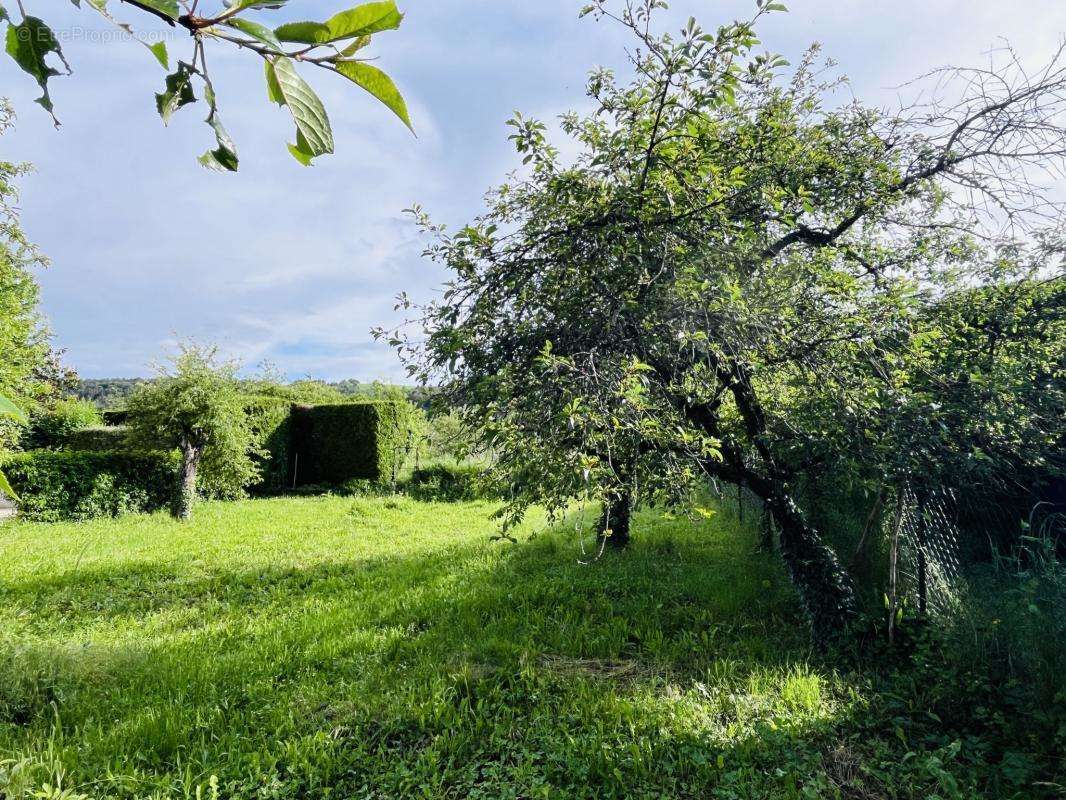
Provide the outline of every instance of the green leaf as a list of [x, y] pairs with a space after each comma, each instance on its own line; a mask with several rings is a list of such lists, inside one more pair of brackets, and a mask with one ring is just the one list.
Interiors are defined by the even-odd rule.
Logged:
[[266, 45], [276, 52], [282, 52], [283, 48], [282, 44], [272, 30], [266, 26], [255, 22], [238, 18], [234, 18], [227, 21], [225, 24], [242, 32], [256, 40]]
[[288, 144], [288, 149], [295, 159], [304, 166], [311, 166], [313, 155], [303, 135], [298, 130], [296, 144]]
[[284, 41], [309, 44], [323, 44], [398, 28], [402, 22], [403, 16], [397, 8], [394, 0], [384, 2], [373, 2], [364, 4], [336, 14], [324, 23], [311, 21], [295, 22], [280, 26], [275, 32], [280, 40]]
[[239, 11], [247, 9], [280, 9], [286, 4], [287, 0], [233, 0], [227, 3], [228, 9], [232, 11], [234, 10]]
[[168, 124], [174, 113], [183, 106], [197, 101], [192, 86], [192, 67], [184, 62], [179, 62], [177, 70], [166, 77], [166, 87], [164, 92], [156, 94], [157, 109], [164, 123]]
[[333, 152], [334, 142], [329, 120], [324, 107], [318, 97], [311, 88], [299, 75], [290, 60], [286, 58], [277, 58], [273, 63], [273, 75], [275, 79], [275, 85], [269, 87], [273, 98], [275, 89], [289, 109], [297, 128], [297, 142], [295, 146], [298, 151], [309, 158]]
[[146, 43], [147, 48], [150, 50], [160, 64], [165, 69], [169, 69], [169, 61], [168, 54], [165, 42], [160, 41], [153, 44]]
[[138, 4], [149, 8], [168, 18], [176, 21], [180, 14], [177, 0], [138, 0]]
[[27, 422], [28, 420], [26, 415], [22, 410], [6, 397], [0, 395], [0, 416], [7, 416], [12, 417], [22, 422]]
[[378, 99], [398, 116], [413, 133], [414, 131], [404, 99], [390, 77], [378, 68], [363, 62], [353, 61], [339, 62], [335, 65], [337, 72], [346, 77], [363, 88]]
[[70, 69], [63, 56], [60, 46], [53, 32], [43, 21], [35, 17], [26, 17], [19, 25], [9, 25], [6, 38], [6, 50], [23, 70], [35, 79], [43, 91], [43, 95], [35, 101], [51, 114], [57, 125], [47, 84], [49, 78], [61, 74], [47, 63], [46, 56], [53, 52], [61, 59], [69, 75]]
[[12, 499], [17, 500], [19, 499], [17, 494], [12, 487], [7, 478], [1, 470], [0, 472], [0, 491], [1, 491]]
[[283, 106], [285, 105], [285, 100], [277, 80], [276, 72], [272, 63], [268, 59], [264, 62], [268, 99], [271, 101]]
[[218, 147], [201, 155], [198, 160], [201, 165], [209, 169], [234, 172], [238, 170], [239, 160], [235, 146], [219, 117], [216, 100], [213, 90], [209, 83], [204, 95], [210, 107], [210, 111], [206, 121], [214, 130]]

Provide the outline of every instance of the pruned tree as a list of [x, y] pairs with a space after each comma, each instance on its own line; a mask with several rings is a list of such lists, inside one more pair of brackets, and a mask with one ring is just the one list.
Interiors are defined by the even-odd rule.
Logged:
[[[982, 252], [1058, 220], [1059, 205], [1033, 181], [1034, 169], [1058, 176], [1066, 149], [1062, 120], [1066, 79], [1060, 56], [1038, 73], [1027, 73], [1010, 53], [997, 69], [944, 71], [931, 76], [933, 100], [894, 112], [832, 97], [840, 82], [812, 47], [794, 69], [773, 54], [756, 54], [755, 22], [783, 6], [760, 2], [752, 18], [708, 32], [691, 19], [678, 36], [652, 32], [659, 0], [588, 5], [584, 13], [620, 22], [635, 38], [632, 81], [623, 85], [605, 68], [591, 73], [587, 93], [596, 110], [562, 117], [562, 130], [580, 144], [580, 156], [564, 164], [540, 122], [515, 116], [513, 139], [526, 167], [490, 195], [486, 212], [454, 234], [415, 209], [418, 221], [434, 239], [425, 254], [448, 267], [452, 276], [440, 300], [416, 307], [401, 296], [415, 327], [377, 332], [399, 349], [412, 375], [427, 383], [440, 381], [445, 399], [498, 455], [498, 476], [511, 487], [510, 521], [535, 501], [559, 512], [574, 495], [613, 499], [628, 492], [640, 502], [688, 503], [693, 486], [706, 478], [741, 485], [760, 497], [777, 525], [781, 553], [820, 642], [844, 629], [855, 613], [855, 592], [846, 571], [798, 506], [796, 487], [826, 428], [849, 431], [842, 419], [894, 413], [884, 394], [856, 390], [857, 363], [890, 359], [910, 345], [914, 320], [952, 290], [984, 280]], [[829, 400], [816, 415], [789, 417], [798, 397], [809, 391]]]
[[234, 496], [260, 476], [254, 456], [262, 456], [245, 409], [245, 399], [236, 376], [237, 364], [219, 361], [217, 348], [189, 344], [181, 347], [170, 368], [160, 367], [157, 380], [139, 385], [127, 403], [131, 443], [146, 449], [180, 450], [181, 464], [173, 511], [174, 517], [189, 519], [198, 493], [201, 469], [209, 473], [214, 494]]
[[[288, 108], [296, 127], [295, 139], [287, 148], [300, 163], [309, 166], [315, 157], [334, 152], [333, 134], [325, 106], [296, 68], [302, 64], [332, 72], [362, 88], [388, 107], [413, 131], [405, 101], [391, 78], [361, 55], [374, 34], [399, 28], [403, 17], [392, 0], [365, 3], [336, 13], [322, 21], [292, 22], [272, 27], [249, 16], [255, 12], [284, 9], [288, 0], [226, 0], [208, 12], [198, 0], [121, 0], [125, 9], [189, 33], [192, 52], [187, 60], [179, 60], [155, 99], [158, 111], [165, 125], [179, 109], [197, 101], [195, 85], [200, 83], [208, 111], [206, 119], [214, 134], [217, 145], [198, 158], [203, 167], [236, 172], [239, 162], [236, 147], [221, 121], [216, 94], [208, 70], [208, 48], [212, 43], [229, 45], [248, 52], [262, 60], [269, 99]], [[26, 11], [31, 0], [17, 0], [17, 20], [0, 4], [0, 20], [7, 23], [6, 50], [20, 68], [38, 82], [43, 94], [37, 101], [58, 124], [49, 90], [49, 79], [71, 71], [55, 33], [43, 20]], [[131, 36], [135, 36], [133, 26], [112, 16], [106, 0], [87, 0], [87, 5]], [[170, 71], [170, 56], [165, 42], [138, 39], [164, 69]]]

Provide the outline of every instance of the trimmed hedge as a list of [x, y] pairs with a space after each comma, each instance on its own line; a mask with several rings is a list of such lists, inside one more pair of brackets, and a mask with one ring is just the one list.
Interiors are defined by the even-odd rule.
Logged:
[[69, 519], [80, 520], [104, 516], [117, 516], [124, 513], [148, 512], [168, 507], [173, 499], [177, 484], [178, 456], [172, 453], [83, 452], [79, 451], [35, 451], [8, 456], [0, 464], [19, 497], [20, 512], [27, 518], [44, 521]]
[[290, 474], [291, 420], [293, 409], [292, 402], [283, 398], [265, 395], [249, 395], [246, 401], [245, 410], [248, 415], [250, 425], [258, 443], [268, 454], [266, 458], [257, 459], [262, 473], [260, 483], [256, 488], [263, 490], [275, 490], [283, 488], [291, 484]]
[[83, 429], [68, 436], [63, 445], [63, 449], [77, 451], [118, 451], [127, 449], [127, 428], [123, 426], [97, 426]]
[[128, 424], [129, 413], [127, 409], [122, 408], [120, 409], [106, 409], [101, 412], [105, 424], [109, 426], [119, 426]]
[[412, 447], [412, 408], [408, 403], [390, 402], [371, 402], [294, 408], [291, 420], [291, 469], [297, 486], [316, 484], [340, 485], [354, 479], [364, 479], [380, 483], [394, 481]]

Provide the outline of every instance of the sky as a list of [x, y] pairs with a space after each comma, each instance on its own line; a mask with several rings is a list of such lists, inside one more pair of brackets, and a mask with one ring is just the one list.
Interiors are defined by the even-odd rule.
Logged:
[[[209, 173], [195, 159], [213, 143], [202, 103], [184, 108], [164, 128], [153, 99], [165, 75], [144, 48], [117, 35], [93, 10], [51, 0], [23, 0], [28, 12], [45, 19], [56, 31], [75, 74], [51, 81], [60, 130], [34, 102], [37, 86], [10, 61], [3, 62], [3, 91], [18, 111], [17, 129], [2, 140], [4, 160], [33, 162], [36, 171], [22, 180], [20, 205], [24, 227], [52, 262], [40, 275], [43, 312], [67, 363], [86, 378], [147, 376], [179, 339], [215, 343], [249, 370], [266, 361], [291, 378], [400, 380], [404, 373], [393, 351], [371, 339], [370, 328], [398, 321], [393, 299], [400, 290], [423, 300], [437, 292], [446, 275], [420, 256], [425, 243], [403, 210], [418, 202], [438, 221], [459, 227], [480, 211], [486, 191], [520, 163], [507, 140], [506, 121], [516, 109], [549, 122], [565, 111], [585, 108], [584, 78], [595, 64], [624, 69], [626, 38], [618, 26], [577, 17], [584, 0], [400, 0], [406, 17], [400, 30], [377, 35], [370, 52], [406, 95], [417, 138], [375, 100], [340, 78], [316, 71], [305, 74], [329, 109], [338, 152], [305, 169], [285, 151], [294, 131], [287, 112], [267, 102], [259, 59], [217, 44], [208, 53], [223, 119], [241, 154], [238, 174]], [[791, 0], [789, 14], [775, 14], [758, 29], [765, 47], [794, 60], [815, 40], [850, 79], [852, 92], [867, 103], [893, 105], [909, 91], [900, 85], [939, 66], [988, 64], [990, 51], [1007, 41], [1034, 67], [1047, 61], [1066, 33], [1066, 4], [1060, 0]], [[732, 0], [676, 0], [660, 21], [672, 30], [693, 14], [706, 28], [749, 15], [755, 3]], [[259, 12], [262, 21], [325, 18], [353, 0], [291, 0], [283, 12]], [[149, 35], [167, 35], [172, 60], [190, 57], [191, 43], [111, 0], [113, 12]]]

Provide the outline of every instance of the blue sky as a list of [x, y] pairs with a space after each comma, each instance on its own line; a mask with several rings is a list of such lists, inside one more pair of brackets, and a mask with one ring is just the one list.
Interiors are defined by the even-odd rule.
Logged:
[[[164, 75], [140, 46], [116, 39], [95, 13], [51, 0], [23, 0], [29, 12], [45, 18], [59, 33], [76, 74], [52, 82], [60, 130], [32, 102], [37, 86], [6, 61], [4, 91], [18, 110], [18, 129], [4, 139], [4, 159], [33, 161], [37, 172], [23, 180], [21, 206], [25, 228], [53, 262], [40, 276], [45, 314], [68, 363], [86, 377], [145, 375], [177, 337], [215, 342], [250, 368], [267, 359], [291, 377], [396, 379], [403, 375], [393, 353], [370, 339], [369, 328], [394, 321], [393, 296], [402, 289], [419, 299], [432, 295], [444, 276], [420, 257], [422, 243], [401, 209], [420, 202], [440, 221], [461, 225], [479, 210], [484, 191], [519, 163], [510, 149], [504, 123], [515, 108], [548, 121], [569, 108], [583, 108], [584, 75], [596, 63], [623, 68], [625, 37], [610, 24], [577, 19], [581, 0], [402, 0], [406, 20], [400, 31], [379, 35], [372, 50], [406, 95], [419, 138], [414, 138], [388, 111], [354, 87], [323, 73], [306, 75], [323, 97], [333, 123], [338, 153], [303, 169], [284, 151], [293, 126], [286, 112], [266, 102], [258, 60], [216, 45], [209, 61], [226, 125], [237, 143], [243, 164], [236, 176], [207, 172], [194, 159], [212, 143], [201, 105], [184, 108], [165, 129], [153, 106]], [[792, 58], [816, 40], [850, 78], [855, 96], [877, 104], [893, 104], [900, 84], [939, 65], [987, 65], [989, 50], [1007, 39], [1034, 66], [1047, 58], [1066, 31], [1066, 4], [1058, 0], [835, 0], [792, 0], [790, 14], [776, 15], [760, 29], [765, 46]], [[672, 2], [672, 28], [693, 14], [708, 27], [749, 13], [753, 2]], [[278, 21], [327, 15], [343, 7], [341, 0], [293, 0]], [[189, 42], [170, 40], [171, 58], [188, 58]], [[142, 16], [112, 0], [115, 13], [132, 22]]]

